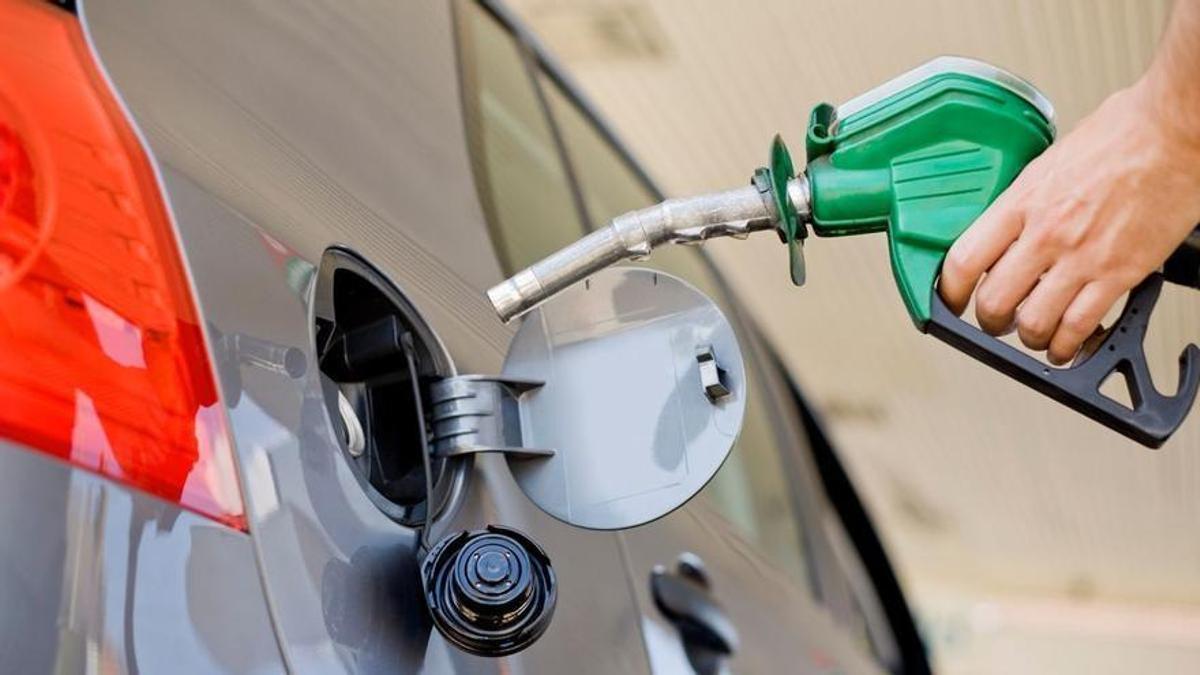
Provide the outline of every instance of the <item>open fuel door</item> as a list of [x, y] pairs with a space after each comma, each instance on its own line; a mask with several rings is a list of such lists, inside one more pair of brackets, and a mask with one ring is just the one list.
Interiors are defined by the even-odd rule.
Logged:
[[468, 375], [445, 378], [431, 387], [434, 455], [449, 457], [481, 452], [504, 453], [518, 485], [537, 506], [554, 517], [578, 527], [607, 530], [630, 528], [658, 518], [686, 503], [712, 478], [729, 453], [742, 426], [746, 391], [743, 358], [730, 323], [710, 299], [686, 283], [662, 272], [627, 267], [606, 270], [571, 288], [526, 316], [513, 340], [500, 377]]

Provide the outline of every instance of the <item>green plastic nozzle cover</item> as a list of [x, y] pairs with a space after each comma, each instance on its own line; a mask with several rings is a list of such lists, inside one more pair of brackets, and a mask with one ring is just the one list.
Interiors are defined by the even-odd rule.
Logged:
[[1052, 124], [1034, 105], [998, 83], [967, 74], [948, 72], [930, 77], [839, 120], [832, 106], [821, 103], [811, 113], [806, 140], [812, 228], [818, 236], [846, 236], [886, 230], [894, 276], [910, 316], [922, 332], [930, 319], [932, 293], [945, 253], [958, 237], [1016, 177], [1023, 167], [1049, 146], [1055, 133]]

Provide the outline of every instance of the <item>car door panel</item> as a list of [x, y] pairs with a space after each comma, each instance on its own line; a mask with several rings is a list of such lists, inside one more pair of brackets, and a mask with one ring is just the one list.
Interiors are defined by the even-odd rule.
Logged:
[[[878, 672], [878, 668], [849, 648], [834, 621], [788, 575], [774, 567], [734, 532], [731, 526], [718, 515], [698, 506], [690, 506], [650, 525], [624, 533], [644, 621], [651, 623], [659, 634], [675, 634], [675, 629], [656, 608], [650, 592], [650, 571], [657, 565], [672, 566], [683, 551], [695, 554], [704, 562], [712, 587], [712, 593], [738, 632], [740, 646], [728, 664], [732, 672], [757, 673], [778, 672], [779, 664], [789, 664], [789, 673], [830, 673], [835, 665], [845, 672]], [[654, 643], [664, 655], [652, 654], [651, 660], [679, 660], [682, 645], [660, 640]]]
[[[831, 662], [870, 671], [872, 664], [834, 619], [842, 615], [848, 601], [835, 554], [825, 533], [829, 513], [795, 409], [786, 404], [787, 390], [778, 373], [767, 369], [766, 349], [709, 262], [698, 251], [678, 248], [657, 250], [648, 261], [638, 262], [680, 276], [716, 300], [735, 325], [747, 364], [749, 387], [733, 394], [747, 397], [747, 414], [732, 454], [705, 490], [680, 513], [626, 533], [624, 540], [631, 556], [631, 570], [648, 625], [663, 619], [644, 594], [647, 576], [656, 564], [671, 567], [682, 552], [695, 553], [710, 564], [711, 580], [718, 597], [732, 593], [730, 616], [745, 642], [733, 667], [759, 673], [778, 663], [807, 664], [819, 672]], [[556, 78], [545, 75], [539, 80], [567, 149], [593, 228], [622, 212], [649, 205], [657, 199], [652, 188]], [[660, 656], [652, 646], [652, 663]], [[663, 644], [648, 637], [648, 644]]]

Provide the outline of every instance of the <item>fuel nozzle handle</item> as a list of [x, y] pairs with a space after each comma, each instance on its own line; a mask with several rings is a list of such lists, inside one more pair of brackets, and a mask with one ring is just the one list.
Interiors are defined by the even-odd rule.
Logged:
[[[506, 323], [532, 309], [569, 286], [604, 268], [625, 260], [645, 258], [655, 247], [669, 243], [698, 243], [717, 237], [744, 237], [753, 232], [775, 228], [777, 208], [768, 181], [756, 180], [750, 186], [688, 198], [670, 199], [656, 205], [617, 216], [609, 224], [526, 268], [489, 290], [487, 296], [501, 320]], [[806, 193], [797, 186], [793, 199], [806, 199]]]
[[[1172, 394], [1159, 393], [1151, 376], [1143, 344], [1148, 324], [1164, 281], [1200, 287], [1200, 235], [1191, 237], [1163, 268], [1131, 290], [1124, 310], [1096, 346], [1068, 367], [1055, 367], [980, 330], [949, 311], [938, 293], [937, 282], [947, 250], [1032, 161], [1050, 146], [1054, 138], [1053, 109], [1041, 93], [1017, 77], [986, 64], [959, 58], [937, 59], [841, 106], [818, 105], [811, 114], [806, 136], [807, 173], [813, 202], [808, 221], [815, 235], [829, 237], [886, 232], [890, 260], [897, 287], [916, 328], [1030, 388], [1148, 447], [1160, 447], [1186, 419], [1200, 391], [1200, 347], [1189, 344], [1180, 352], [1178, 382]], [[1129, 405], [1113, 400], [1099, 389], [1114, 374], [1127, 384]]]

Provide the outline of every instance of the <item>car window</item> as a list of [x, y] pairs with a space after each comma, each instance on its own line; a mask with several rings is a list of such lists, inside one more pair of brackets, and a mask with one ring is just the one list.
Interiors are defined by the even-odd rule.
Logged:
[[526, 57], [514, 39], [491, 15], [474, 2], [460, 2], [456, 5], [459, 34], [467, 133], [475, 178], [493, 242], [502, 266], [508, 274], [522, 268], [580, 237], [584, 230], [560, 153], [526, 64]]
[[[726, 518], [745, 539], [805, 585], [810, 582], [803, 549], [801, 520], [792, 497], [777, 435], [765, 404], [767, 393], [754, 376], [753, 354], [744, 346], [750, 385], [744, 426], [733, 452], [697, 499]], [[620, 154], [556, 84], [543, 76], [542, 87], [568, 153], [592, 227], [601, 226], [618, 214], [655, 203], [656, 198]], [[698, 250], [677, 246], [657, 249], [648, 260], [636, 264], [660, 269], [684, 279], [718, 302], [728, 316], [733, 312], [714, 274]]]

